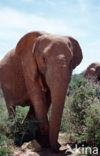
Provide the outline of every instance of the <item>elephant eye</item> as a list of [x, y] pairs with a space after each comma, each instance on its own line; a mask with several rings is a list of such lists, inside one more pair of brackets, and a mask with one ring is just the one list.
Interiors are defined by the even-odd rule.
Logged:
[[46, 63], [47, 61], [45, 57], [43, 55], [43, 62]]

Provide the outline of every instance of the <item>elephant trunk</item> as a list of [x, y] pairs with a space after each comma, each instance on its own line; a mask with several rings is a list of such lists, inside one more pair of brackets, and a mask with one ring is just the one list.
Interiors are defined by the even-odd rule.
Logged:
[[[59, 147], [58, 144], [57, 139], [58, 141], [58, 135], [60, 127], [61, 121], [63, 110], [64, 105], [65, 101], [66, 94], [69, 81], [70, 81], [71, 73], [71, 71], [70, 73], [68, 68], [67, 70], [64, 66], [63, 68], [64, 68], [63, 70], [60, 66], [61, 69], [56, 68], [55, 70], [54, 68], [53, 74], [51, 80], [51, 86], [50, 84], [51, 90], [52, 108], [51, 112], [50, 127], [49, 133], [49, 137], [51, 148], [57, 151]], [[55, 72], [58, 71], [60, 72]]]

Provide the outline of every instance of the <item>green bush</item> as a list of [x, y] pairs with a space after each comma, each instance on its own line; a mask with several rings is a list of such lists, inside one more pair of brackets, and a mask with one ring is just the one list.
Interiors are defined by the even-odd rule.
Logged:
[[8, 128], [6, 124], [7, 124], [7, 111], [6, 113], [7, 109], [6, 111], [6, 106], [5, 106], [3, 98], [0, 98], [0, 156], [6, 156], [10, 154], [11, 152], [11, 147], [13, 144], [13, 140], [12, 140], [6, 136], [6, 132], [8, 131]]
[[[92, 82], [93, 81], [88, 81], [83, 78], [80, 79], [76, 79], [78, 80], [76, 81], [71, 82], [70, 86], [73, 88], [70, 94], [67, 98], [65, 105], [62, 121], [61, 127], [61, 131], [65, 131], [70, 134], [71, 138], [79, 142], [85, 142], [93, 147], [94, 145], [100, 147], [100, 87], [99, 85]], [[76, 80], [75, 78], [74, 80]]]
[[26, 114], [27, 116], [27, 111], [28, 111], [27, 107], [25, 108], [17, 107], [16, 113], [16, 117], [15, 118], [11, 117], [9, 120], [8, 118], [7, 127], [9, 127], [8, 133], [7, 131], [6, 131], [8, 138], [12, 138], [10, 139], [14, 140], [14, 143], [19, 146], [23, 144], [23, 142], [26, 142], [32, 140], [34, 137], [35, 139], [36, 132], [38, 128], [38, 121], [34, 120], [36, 119], [31, 120], [27, 119], [29, 120], [25, 120]]
[[38, 129], [38, 122], [34, 120], [25, 120], [26, 114], [27, 116], [28, 109], [27, 107], [23, 108], [21, 107], [17, 107], [16, 112], [16, 116], [15, 118], [13, 117], [8, 118], [7, 111], [6, 107], [3, 101], [3, 99], [0, 99], [0, 156], [6, 156], [11, 154], [12, 152], [12, 146], [13, 148], [15, 144], [20, 146], [21, 144], [22, 146], [23, 142], [26, 142], [32, 140], [34, 138], [35, 138], [37, 127]]
[[83, 76], [84, 76], [84, 72], [80, 74], [78, 74], [72, 75], [71, 82], [70, 81], [69, 88], [68, 89], [70, 93], [76, 91], [74, 90], [78, 88], [82, 85], [85, 85], [87, 81], [88, 80], [85, 80]]

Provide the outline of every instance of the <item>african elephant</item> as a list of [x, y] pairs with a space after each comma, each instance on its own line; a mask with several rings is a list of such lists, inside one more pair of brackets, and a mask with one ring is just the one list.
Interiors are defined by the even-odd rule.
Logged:
[[[4, 94], [6, 93], [5, 98], [8, 106], [11, 105], [18, 105], [18, 101], [22, 105], [29, 105], [33, 106], [35, 116], [40, 122], [40, 129], [43, 140], [46, 140], [46, 144], [50, 144], [51, 148], [56, 151], [59, 149], [58, 136], [64, 104], [67, 90], [71, 77], [73, 69], [78, 65], [79, 65], [82, 59], [82, 52], [80, 47], [77, 41], [71, 37], [55, 35], [44, 32], [34, 31], [36, 32], [31, 32], [22, 37], [18, 43], [15, 50], [11, 52], [1, 61], [0, 66], [0, 76], [2, 77], [2, 81], [1, 81]], [[49, 122], [47, 115], [50, 105], [52, 103], [51, 117]], [[9, 74], [5, 77], [3, 75], [5, 70]], [[12, 68], [12, 72], [9, 73], [9, 68]]]
[[99, 82], [100, 80], [100, 63], [95, 62], [95, 63], [90, 64], [86, 70], [84, 76], [85, 78], [90, 79], [94, 79], [95, 82]]

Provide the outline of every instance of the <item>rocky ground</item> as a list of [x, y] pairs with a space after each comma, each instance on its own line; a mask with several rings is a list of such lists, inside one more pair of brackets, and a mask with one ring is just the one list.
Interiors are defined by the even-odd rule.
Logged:
[[[74, 153], [72, 154], [70, 153], [68, 148], [70, 148], [70, 147], [67, 143], [67, 139], [66, 134], [60, 134], [59, 139], [60, 144], [62, 145], [60, 149], [60, 152], [58, 153], [54, 153], [49, 149], [41, 149], [41, 148], [37, 143], [36, 141], [33, 141], [33, 143], [35, 147], [35, 149], [32, 147], [31, 142], [23, 144], [23, 146], [19, 148], [17, 147], [14, 148], [14, 152], [13, 156], [65, 156], [70, 154], [70, 156], [77, 156], [79, 155]], [[67, 150], [67, 154], [66, 152]]]

